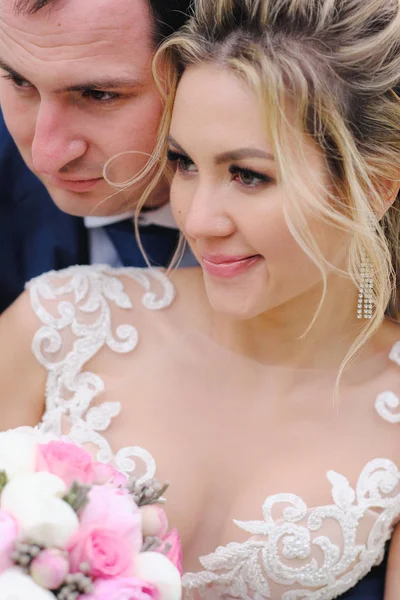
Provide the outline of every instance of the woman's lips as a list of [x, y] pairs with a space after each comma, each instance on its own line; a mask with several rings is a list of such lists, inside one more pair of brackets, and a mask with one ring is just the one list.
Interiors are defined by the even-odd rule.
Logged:
[[211, 275], [223, 278], [231, 278], [244, 273], [250, 269], [262, 259], [261, 255], [244, 256], [234, 256], [212, 255], [202, 255], [202, 264], [205, 271]]

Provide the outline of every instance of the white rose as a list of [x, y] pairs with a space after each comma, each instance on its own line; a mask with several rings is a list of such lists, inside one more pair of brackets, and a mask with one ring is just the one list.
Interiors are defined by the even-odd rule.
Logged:
[[158, 587], [160, 594], [160, 600], [181, 600], [182, 592], [181, 576], [178, 570], [171, 562], [168, 558], [161, 553], [148, 551], [140, 553], [134, 557], [134, 570], [133, 575], [138, 578], [152, 583]]
[[36, 448], [38, 444], [48, 440], [34, 429], [27, 427], [22, 427], [17, 429], [0, 432], [0, 471], [3, 470], [7, 473], [8, 478], [11, 479], [17, 476], [34, 472], [36, 464]]
[[36, 584], [33, 580], [18, 569], [14, 568], [6, 571], [0, 574], [0, 600], [54, 600], [54, 596], [52, 593]]
[[79, 520], [74, 510], [61, 498], [66, 492], [66, 487], [61, 478], [46, 472], [18, 476], [6, 485], [1, 495], [1, 508], [11, 514], [19, 524], [21, 537], [29, 539], [38, 544], [48, 547], [52, 546], [60, 548], [64, 548], [70, 538], [79, 528]]

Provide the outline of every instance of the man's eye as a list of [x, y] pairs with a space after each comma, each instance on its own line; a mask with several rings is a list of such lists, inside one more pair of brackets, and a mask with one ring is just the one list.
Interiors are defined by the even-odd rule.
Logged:
[[8, 73], [4, 75], [3, 74], [3, 78], [10, 81], [15, 87], [23, 89], [30, 89], [34, 86], [27, 81], [19, 77], [17, 77], [11, 74], [12, 73]]
[[121, 96], [116, 93], [98, 90], [85, 90], [82, 94], [83, 97], [91, 99], [97, 102], [109, 102], [117, 99]]

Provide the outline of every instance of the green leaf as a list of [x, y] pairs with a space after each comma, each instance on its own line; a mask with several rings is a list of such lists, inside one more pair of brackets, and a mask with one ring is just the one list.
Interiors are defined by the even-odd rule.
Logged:
[[8, 482], [8, 478], [6, 472], [3, 470], [1, 470], [0, 473], [0, 495], [1, 493], [7, 484]]
[[76, 513], [78, 513], [83, 510], [89, 501], [88, 495], [91, 488], [92, 487], [88, 485], [84, 485], [74, 481], [72, 484], [70, 489], [67, 493], [62, 499], [69, 504]]

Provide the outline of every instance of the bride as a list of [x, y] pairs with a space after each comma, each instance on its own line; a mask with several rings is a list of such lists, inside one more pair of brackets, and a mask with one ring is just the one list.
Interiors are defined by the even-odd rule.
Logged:
[[395, 531], [387, 568], [385, 600], [398, 599], [400, 556], [395, 527], [400, 518], [400, 333], [396, 279], [400, 274], [399, 234], [400, 228], [400, 101], [394, 90], [400, 80], [400, 0], [198, 0], [196, 13], [187, 28], [162, 46], [157, 59], [167, 68], [169, 92], [157, 151], [149, 163], [149, 173], [158, 164], [173, 171], [171, 201], [175, 217], [201, 266], [169, 272], [84, 266], [44, 275], [31, 282], [25, 294], [0, 319], [2, 403], [1, 427], [41, 423], [41, 427], [91, 447], [98, 458], [142, 479], [155, 476], [170, 483], [167, 507], [171, 524], [178, 527], [183, 541], [186, 597], [217, 599], [329, 600], [338, 597], [377, 600], [383, 598], [384, 568], [379, 566]]

